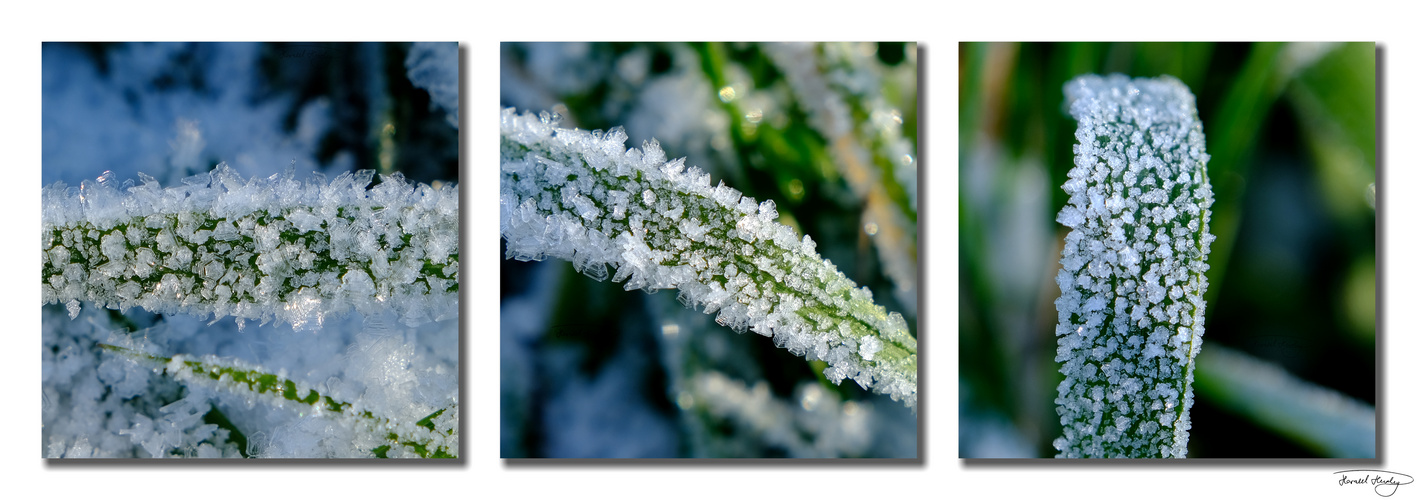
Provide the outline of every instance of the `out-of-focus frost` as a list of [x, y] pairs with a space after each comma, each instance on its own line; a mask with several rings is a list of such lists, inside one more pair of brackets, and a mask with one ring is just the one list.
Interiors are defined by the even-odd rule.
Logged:
[[459, 71], [458, 46], [456, 42], [419, 42], [413, 44], [405, 60], [409, 79], [415, 85], [428, 91], [433, 104], [446, 111], [448, 121], [454, 128], [458, 126]]

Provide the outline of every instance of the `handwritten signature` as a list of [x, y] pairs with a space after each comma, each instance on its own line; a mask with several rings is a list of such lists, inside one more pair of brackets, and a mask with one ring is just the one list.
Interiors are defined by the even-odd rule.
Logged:
[[1358, 485], [1371, 485], [1379, 496], [1390, 497], [1396, 492], [1399, 486], [1413, 483], [1413, 477], [1408, 475], [1389, 471], [1375, 470], [1346, 470], [1332, 473], [1341, 476], [1337, 483], [1341, 486]]

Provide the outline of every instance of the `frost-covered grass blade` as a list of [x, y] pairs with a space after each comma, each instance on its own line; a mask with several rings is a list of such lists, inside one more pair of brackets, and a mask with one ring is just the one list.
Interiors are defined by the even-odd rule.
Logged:
[[164, 188], [150, 177], [142, 176], [142, 183], [117, 185], [110, 173], [71, 189], [60, 182], [43, 189], [42, 297], [45, 304], [65, 303], [72, 318], [85, 301], [113, 309], [143, 308], [158, 313], [247, 320], [287, 322], [298, 330], [319, 328], [326, 318], [353, 310], [363, 314], [392, 309], [410, 326], [455, 315], [458, 285], [458, 209], [456, 188], [450, 184], [437, 188], [405, 182], [400, 173], [380, 177], [377, 185], [372, 170], [343, 174], [326, 183], [321, 175], [302, 183], [289, 172], [266, 179], [244, 179], [223, 164], [212, 171], [185, 179], [183, 185]]
[[1207, 154], [1193, 94], [1176, 78], [1132, 79], [1119, 75], [1104, 77], [1089, 75], [1072, 80], [1064, 87], [1072, 116], [1079, 121], [1074, 164], [1063, 187], [1069, 198], [1056, 221], [1073, 229], [1066, 236], [1057, 282], [1062, 293], [1058, 300], [1057, 358], [1064, 376], [1056, 401], [1064, 434], [1053, 442], [1061, 457], [1186, 457], [1194, 366], [1204, 330], [1207, 257], [1213, 238], [1208, 227], [1213, 196], [1206, 170]]
[[355, 403], [344, 402], [322, 394], [308, 385], [239, 361], [209, 356], [194, 358], [182, 355], [163, 357], [109, 344], [100, 344], [101, 348], [124, 356], [134, 361], [151, 363], [183, 384], [202, 384], [222, 390], [257, 397], [274, 406], [299, 405], [313, 416], [335, 420], [355, 430], [355, 447], [379, 458], [405, 456], [427, 458], [456, 458], [458, 445], [457, 434], [457, 405], [440, 409], [416, 422], [399, 422], [379, 416]]
[[708, 175], [697, 168], [685, 168], [683, 159], [669, 161], [655, 141], [627, 151], [625, 132], [618, 128], [606, 132], [563, 129], [549, 113], [538, 116], [506, 109], [501, 114], [501, 234], [506, 243], [507, 259], [536, 260], [553, 257], [571, 261], [577, 270], [595, 278], [624, 282], [627, 290], [677, 289], [681, 304], [717, 314], [717, 321], [738, 331], [753, 330], [799, 356], [827, 361], [826, 375], [834, 384], [848, 378], [914, 408], [916, 397], [916, 341], [903, 317], [874, 304], [870, 290], [859, 288], [816, 252], [814, 241], [777, 222], [776, 206], [770, 199], [760, 203], [721, 183], [712, 188]]

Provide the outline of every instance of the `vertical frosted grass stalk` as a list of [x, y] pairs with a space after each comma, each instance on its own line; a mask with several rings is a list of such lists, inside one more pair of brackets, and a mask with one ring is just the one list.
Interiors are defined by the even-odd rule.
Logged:
[[458, 208], [456, 190], [450, 183], [437, 188], [405, 182], [401, 174], [383, 175], [375, 186], [373, 170], [343, 174], [326, 183], [321, 174], [304, 183], [293, 178], [293, 172], [246, 180], [222, 163], [212, 171], [184, 179], [184, 185], [162, 188], [153, 178], [140, 174], [142, 182], [117, 185], [109, 173], [70, 189], [61, 182], [44, 188], [42, 196], [43, 303], [65, 303], [73, 318], [84, 301], [114, 309], [141, 307], [155, 313], [235, 318], [239, 326], [248, 320], [288, 322], [297, 330], [319, 328], [326, 317], [354, 310], [364, 314], [391, 309], [409, 326], [456, 315], [458, 281]]
[[656, 142], [646, 143], [642, 149], [625, 149], [626, 133], [617, 127], [608, 132], [561, 129], [549, 113], [539, 117], [505, 108], [501, 115], [501, 234], [506, 243], [506, 258], [537, 261], [552, 256], [570, 261], [578, 271], [600, 280], [610, 277], [628, 290], [677, 289], [681, 304], [717, 314], [717, 322], [740, 332], [751, 329], [798, 356], [827, 361], [826, 377], [838, 385], [845, 377], [914, 408], [916, 396], [916, 341], [903, 317], [874, 304], [870, 290], [858, 287], [815, 251], [815, 243], [776, 221], [777, 212], [771, 199], [760, 203], [723, 184], [710, 188], [709, 176], [695, 167], [686, 170], [683, 159], [668, 161]]
[[1064, 434], [1053, 442], [1061, 457], [1146, 457], [1181, 458], [1186, 457], [1194, 367], [1204, 329], [1207, 256], [1213, 239], [1208, 227], [1213, 196], [1206, 172], [1207, 154], [1193, 94], [1176, 78], [1135, 79], [1089, 75], [1074, 79], [1064, 87], [1071, 115], [1079, 121], [1074, 164], [1063, 187], [1069, 198], [1056, 220], [1073, 229], [1066, 235], [1059, 274], [1057, 361], [1064, 376], [1056, 401]]

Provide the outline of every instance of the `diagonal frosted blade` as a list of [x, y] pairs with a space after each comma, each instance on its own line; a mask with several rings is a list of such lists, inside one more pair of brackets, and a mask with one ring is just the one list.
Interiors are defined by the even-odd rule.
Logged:
[[1072, 229], [1065, 239], [1059, 274], [1057, 361], [1064, 376], [1056, 402], [1064, 434], [1053, 442], [1061, 457], [1149, 457], [1184, 458], [1187, 449], [1194, 363], [1204, 330], [1206, 271], [1211, 236], [1208, 227], [1213, 196], [1206, 172], [1208, 157], [1193, 95], [1181, 81], [1168, 76], [1152, 79], [1087, 75], [1072, 80], [1064, 88], [1071, 114], [1078, 122], [1075, 164], [1062, 188], [1070, 198], [1056, 220]]
[[592, 132], [560, 128], [552, 115], [518, 114], [510, 107], [501, 113], [501, 236], [506, 242], [506, 258], [535, 261], [550, 257], [569, 260], [578, 271], [595, 278], [623, 282], [627, 290], [677, 289], [681, 304], [717, 315], [717, 322], [741, 332], [752, 329], [796, 355], [828, 362], [823, 375], [836, 384], [847, 378], [914, 408], [917, 388], [917, 342], [903, 316], [875, 304], [869, 289], [859, 287], [815, 251], [815, 241], [778, 222], [774, 201], [759, 202], [722, 183], [711, 188], [709, 175], [695, 167], [685, 168], [684, 159], [668, 160], [657, 142], [648, 142], [640, 149], [626, 149], [623, 128]]

